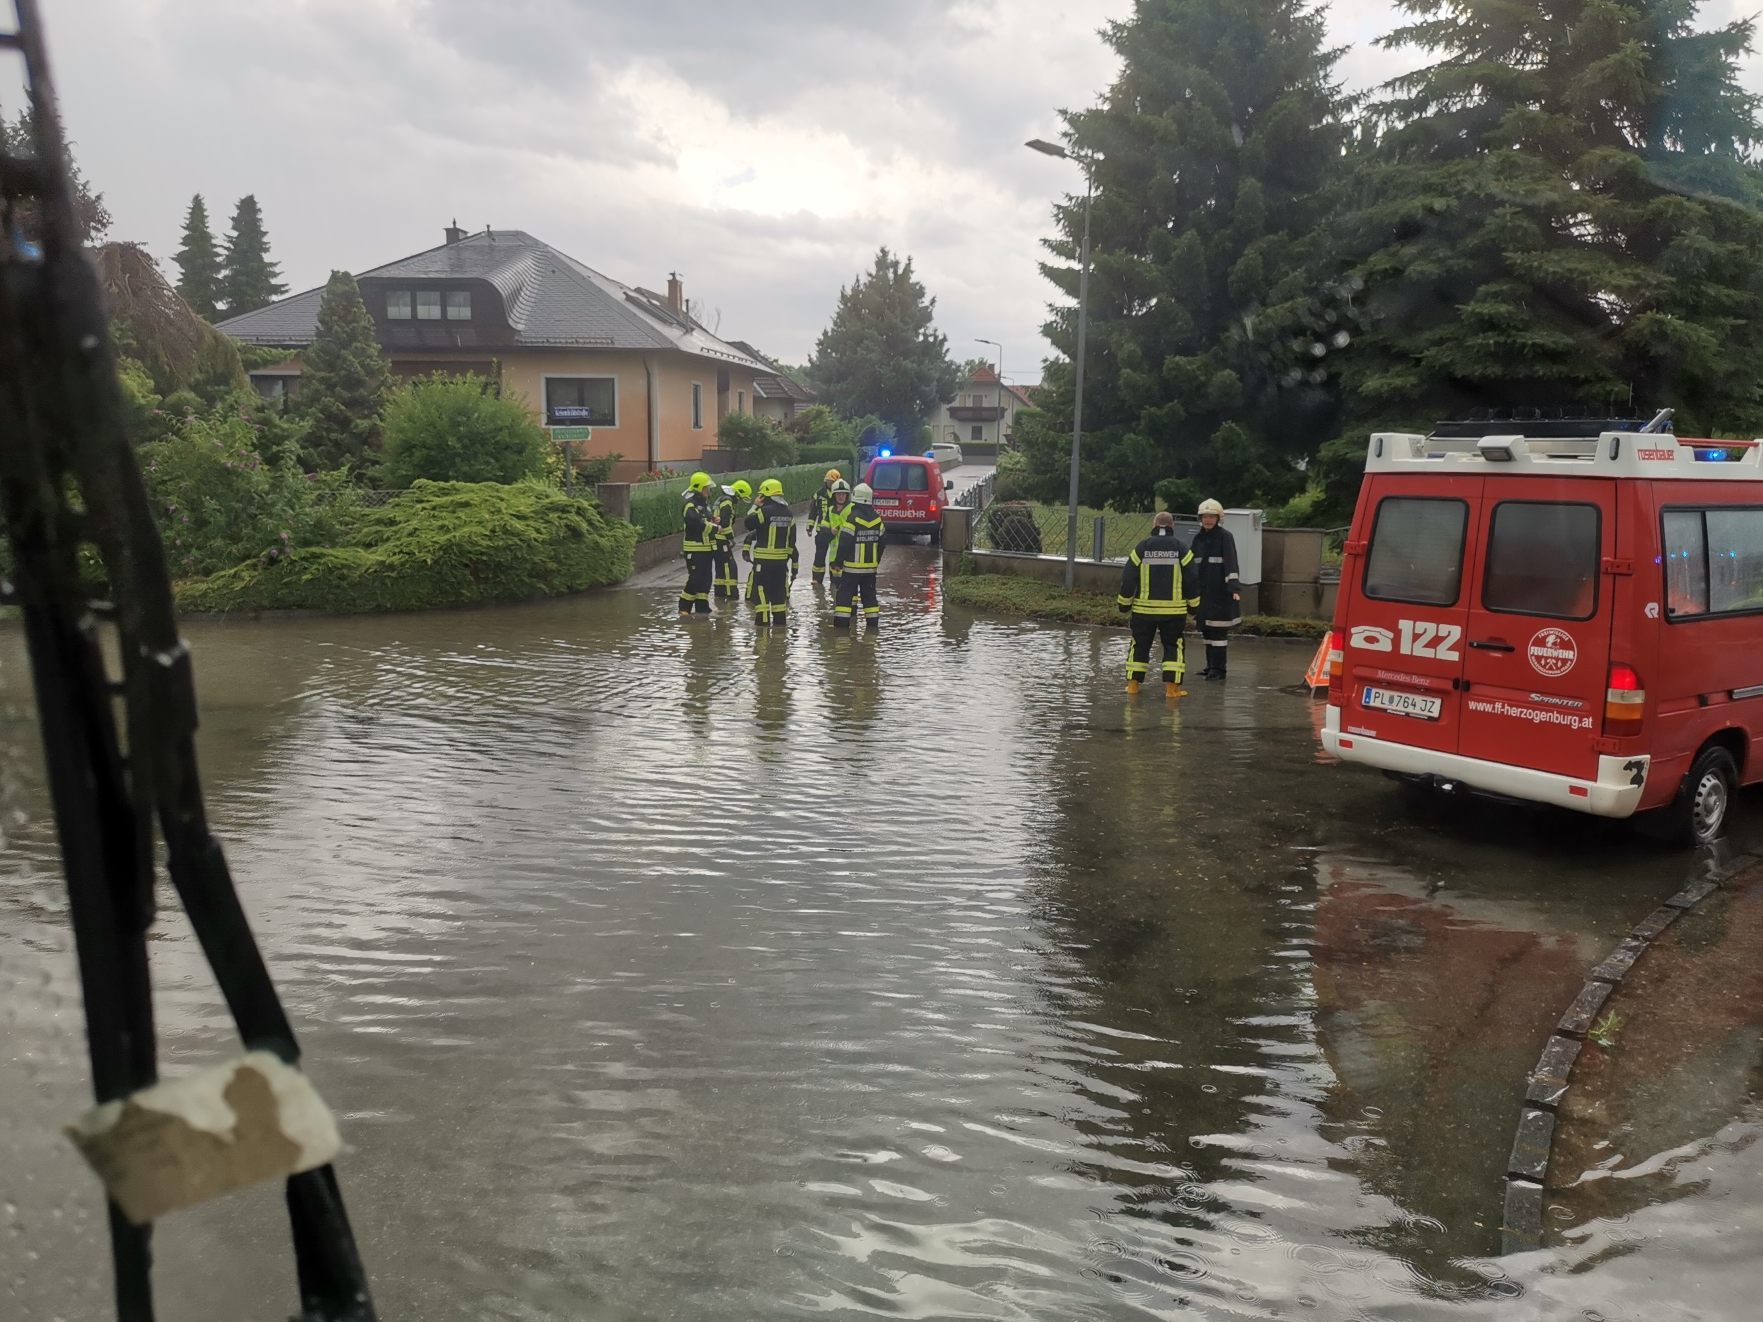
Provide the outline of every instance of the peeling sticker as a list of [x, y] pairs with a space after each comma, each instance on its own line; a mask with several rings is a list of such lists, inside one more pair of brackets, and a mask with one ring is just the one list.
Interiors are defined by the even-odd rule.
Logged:
[[253, 1051], [238, 1060], [144, 1089], [123, 1100], [103, 1104], [85, 1113], [65, 1130], [126, 1216], [136, 1226], [258, 1182], [311, 1170], [333, 1161], [341, 1146], [334, 1119], [305, 1075], [269, 1052]]

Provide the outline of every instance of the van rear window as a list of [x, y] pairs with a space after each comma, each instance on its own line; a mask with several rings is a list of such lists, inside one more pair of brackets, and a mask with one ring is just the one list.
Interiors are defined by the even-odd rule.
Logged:
[[1583, 620], [1595, 615], [1600, 567], [1600, 512], [1596, 506], [1584, 504], [1506, 501], [1496, 505], [1492, 517], [1482, 588], [1484, 607], [1491, 611]]
[[1468, 504], [1456, 499], [1391, 496], [1380, 501], [1371, 540], [1362, 590], [1368, 598], [1432, 605], [1451, 605], [1458, 601]]
[[929, 467], [921, 464], [883, 463], [875, 467], [870, 484], [874, 491], [896, 491], [923, 492], [929, 490]]

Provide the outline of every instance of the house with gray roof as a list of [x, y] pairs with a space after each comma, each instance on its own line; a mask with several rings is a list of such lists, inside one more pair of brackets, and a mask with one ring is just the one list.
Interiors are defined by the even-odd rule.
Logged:
[[[664, 294], [615, 281], [521, 230], [469, 232], [448, 226], [444, 244], [357, 275], [362, 296], [394, 373], [405, 378], [440, 372], [498, 376], [505, 392], [521, 396], [558, 439], [578, 440], [577, 454], [622, 456], [616, 476], [626, 478], [646, 470], [695, 466], [716, 446], [717, 422], [728, 412], [754, 412], [774, 387], [778, 371], [747, 348], [713, 336], [688, 313], [681, 279], [672, 274]], [[252, 372], [253, 383], [266, 395], [298, 394], [300, 352], [312, 344], [323, 288], [303, 292], [220, 323], [218, 328], [242, 342], [289, 349], [288, 361]]]

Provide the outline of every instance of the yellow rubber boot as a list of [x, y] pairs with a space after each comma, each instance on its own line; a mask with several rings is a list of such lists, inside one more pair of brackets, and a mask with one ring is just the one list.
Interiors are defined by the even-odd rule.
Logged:
[[1126, 691], [1128, 695], [1137, 695], [1140, 691], [1140, 681], [1136, 678], [1129, 678], [1126, 682]]
[[1181, 687], [1178, 681], [1166, 680], [1164, 685], [1165, 697], [1172, 699], [1180, 698], [1187, 695], [1187, 691]]

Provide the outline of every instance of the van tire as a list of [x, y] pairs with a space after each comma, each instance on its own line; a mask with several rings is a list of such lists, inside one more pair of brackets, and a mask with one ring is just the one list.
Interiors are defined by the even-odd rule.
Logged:
[[1683, 848], [1699, 848], [1710, 844], [1723, 833], [1729, 820], [1738, 781], [1737, 766], [1730, 752], [1723, 747], [1711, 744], [1703, 748], [1694, 760], [1673, 802], [1651, 815], [1650, 832], [1664, 843]]

